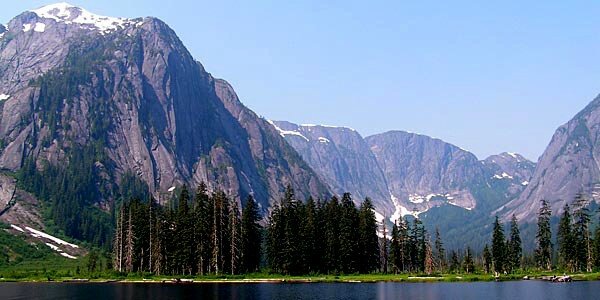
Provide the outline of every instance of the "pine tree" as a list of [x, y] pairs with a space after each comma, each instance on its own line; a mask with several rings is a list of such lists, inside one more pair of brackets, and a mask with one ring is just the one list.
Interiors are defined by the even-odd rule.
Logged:
[[339, 256], [339, 223], [336, 221], [340, 213], [340, 207], [338, 198], [334, 196], [325, 204], [325, 253], [324, 258], [325, 260], [326, 272], [332, 274], [340, 271]]
[[127, 219], [128, 217], [125, 244], [125, 271], [129, 273], [133, 271], [134, 249], [135, 235], [132, 216], [131, 206], [129, 206], [128, 209]]
[[359, 227], [359, 214], [353, 202], [349, 193], [345, 193], [342, 198], [341, 205], [342, 215], [341, 213], [340, 228], [340, 253], [341, 271], [347, 274], [355, 273], [359, 259], [356, 250], [359, 243], [359, 231], [355, 230]]
[[547, 200], [541, 199], [541, 206], [538, 215], [538, 225], [536, 237], [537, 243], [537, 247], [535, 251], [535, 256], [536, 262], [539, 268], [547, 270], [551, 270], [552, 266], [552, 236], [550, 224], [551, 211], [548, 204]]
[[445, 271], [446, 265], [446, 261], [445, 250], [443, 244], [443, 243], [440, 232], [439, 233], [439, 228], [436, 228], [435, 235], [435, 257], [438, 268], [438, 271], [443, 272]]
[[515, 215], [513, 215], [511, 220], [510, 231], [510, 239], [508, 243], [508, 251], [509, 253], [508, 258], [508, 262], [510, 271], [514, 271], [520, 267], [522, 256], [522, 244], [519, 227], [517, 219]]
[[196, 246], [196, 251], [197, 273], [204, 275], [210, 272], [209, 267], [212, 253], [211, 248], [211, 236], [213, 223], [212, 219], [213, 215], [211, 204], [215, 202], [210, 199], [208, 193], [208, 189], [205, 183], [201, 182], [197, 189], [194, 201], [195, 228]]
[[388, 253], [387, 228], [386, 224], [385, 219], [382, 222], [382, 233], [383, 237], [381, 238], [380, 239], [380, 260], [381, 270], [383, 274], [387, 274], [388, 270]]
[[575, 272], [573, 263], [574, 253], [574, 243], [572, 229], [572, 220], [570, 212], [570, 208], [568, 204], [565, 204], [563, 214], [560, 220], [557, 235], [558, 257], [559, 265], [560, 263], [561, 267], [571, 272]]
[[492, 259], [492, 254], [490, 253], [488, 245], [486, 244], [483, 251], [483, 263], [485, 271], [485, 273], [489, 274], [491, 270], [492, 263], [493, 257]]
[[465, 253], [464, 264], [464, 269], [467, 274], [473, 273], [475, 268], [471, 248], [469, 247], [468, 246]]
[[246, 202], [246, 205], [242, 213], [242, 256], [243, 260], [242, 265], [243, 272], [257, 272], [259, 269], [261, 254], [261, 227], [259, 223], [260, 217], [257, 204], [252, 196], [249, 196]]
[[596, 230], [595, 230], [593, 243], [594, 251], [594, 267], [599, 268], [600, 268], [600, 226], [596, 226]]
[[460, 263], [459, 258], [457, 252], [453, 250], [451, 253], [450, 266], [450, 271], [456, 273], [459, 271], [460, 267]]
[[401, 253], [402, 249], [401, 249], [399, 232], [398, 227], [396, 221], [392, 228], [391, 236], [390, 249], [390, 253], [389, 258], [393, 274], [398, 274], [401, 269]]
[[494, 270], [496, 272], [501, 273], [505, 270], [506, 254], [506, 250], [505, 237], [503, 228], [499, 222], [499, 218], [497, 216], [494, 223], [492, 242], [492, 254]]
[[232, 275], [238, 274], [240, 270], [241, 258], [242, 254], [241, 235], [241, 226], [240, 213], [238, 204], [236, 200], [232, 200], [230, 206], [228, 230], [229, 230], [230, 256], [229, 260], [230, 266], [230, 270], [229, 270]]
[[436, 269], [437, 268], [435, 260], [433, 254], [432, 248], [428, 237], [426, 237], [425, 246], [425, 250], [424, 269], [426, 273], [426, 274], [431, 275]]
[[377, 233], [378, 226], [374, 211], [374, 207], [370, 199], [366, 198], [361, 205], [359, 210], [358, 233], [359, 231], [358, 242], [360, 252], [358, 255], [359, 259], [359, 272], [364, 273], [370, 273], [378, 268], [379, 244]]
[[574, 229], [573, 233], [575, 248], [575, 262], [577, 269], [589, 272], [592, 272], [592, 243], [589, 230], [590, 216], [588, 205], [588, 201], [581, 193], [576, 196], [574, 204], [575, 209], [574, 214]]

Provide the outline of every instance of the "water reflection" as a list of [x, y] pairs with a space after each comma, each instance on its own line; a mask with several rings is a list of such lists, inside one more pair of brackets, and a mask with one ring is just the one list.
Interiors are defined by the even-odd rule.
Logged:
[[595, 299], [600, 293], [600, 282], [578, 282], [567, 284], [558, 284], [536, 281], [519, 281], [521, 282], [457, 283], [378, 283], [370, 284], [346, 283], [260, 284], [185, 284], [181, 285], [169, 284], [122, 284], [118, 283], [104, 284], [24, 283], [0, 283], [0, 298], [5, 299], [132, 299], [231, 299], [237, 300], [258, 299], [401, 299], [424, 299], [428, 300], [441, 299], [524, 299], [528, 300], [545, 299]]

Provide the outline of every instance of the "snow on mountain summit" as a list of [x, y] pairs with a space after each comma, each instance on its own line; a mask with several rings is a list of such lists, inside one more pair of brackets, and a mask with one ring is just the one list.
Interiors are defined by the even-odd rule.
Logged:
[[60, 2], [62, 3], [51, 4], [31, 11], [41, 18], [52, 19], [58, 22], [69, 24], [79, 24], [86, 28], [99, 30], [103, 32], [119, 29], [119, 28], [132, 23], [132, 19], [110, 17], [98, 15], [92, 13], [82, 8], [77, 7], [65, 2]]

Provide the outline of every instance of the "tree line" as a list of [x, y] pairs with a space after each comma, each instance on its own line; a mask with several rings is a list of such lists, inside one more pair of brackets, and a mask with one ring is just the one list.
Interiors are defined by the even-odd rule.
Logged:
[[147, 272], [159, 275], [165, 274], [176, 275], [235, 274], [254, 272], [258, 271], [261, 257], [261, 231], [259, 210], [256, 202], [251, 196], [247, 198], [244, 209], [240, 210], [238, 203], [230, 198], [222, 191], [209, 193], [205, 184], [201, 184], [192, 198], [187, 188], [183, 188], [175, 204], [168, 207], [159, 205], [151, 199], [146, 203], [136, 199], [121, 205], [118, 213], [112, 253], [114, 270], [122, 273]]
[[185, 186], [170, 206], [160, 206], [152, 200], [145, 202], [135, 199], [125, 203], [118, 209], [112, 256], [114, 270], [125, 273], [136, 272], [175, 275], [240, 274], [264, 271], [280, 274], [300, 275], [313, 274], [422, 273], [510, 273], [532, 265], [542, 270], [557, 268], [572, 272], [587, 271], [600, 267], [600, 227], [591, 234], [589, 201], [579, 194], [573, 204], [574, 210], [567, 204], [559, 223], [556, 239], [557, 252], [552, 238], [551, 219], [552, 214], [547, 201], [542, 200], [537, 223], [536, 248], [533, 254], [524, 256], [518, 220], [513, 216], [505, 231], [505, 227], [496, 216], [489, 245], [476, 253], [468, 246], [463, 249], [447, 251], [438, 228], [431, 236], [419, 218], [401, 217], [393, 223], [390, 232], [386, 223], [377, 220], [372, 202], [367, 198], [357, 207], [349, 193], [323, 201], [310, 197], [306, 202], [296, 198], [293, 189], [288, 187], [283, 198], [273, 207], [265, 221], [261, 218], [257, 202], [250, 195], [241, 208], [237, 201], [229, 197], [222, 191], [208, 192], [205, 184], [201, 184], [193, 197]]
[[[532, 256], [534, 266], [541, 270], [548, 271], [558, 269], [568, 272], [591, 272], [595, 269], [600, 268], [600, 226], [597, 226], [592, 235], [590, 201], [582, 194], [578, 194], [572, 203], [573, 211], [567, 202], [563, 208], [563, 212], [559, 219], [555, 240], [553, 240], [552, 223], [552, 211], [547, 200], [541, 200], [537, 221], [536, 242], [536, 247]], [[483, 253], [483, 260], [487, 270], [492, 270], [499, 273], [514, 271], [524, 266], [524, 257], [522, 252], [519, 228], [516, 217], [512, 216], [509, 239], [505, 239], [504, 230], [497, 217], [494, 225], [491, 252], [486, 244]]]

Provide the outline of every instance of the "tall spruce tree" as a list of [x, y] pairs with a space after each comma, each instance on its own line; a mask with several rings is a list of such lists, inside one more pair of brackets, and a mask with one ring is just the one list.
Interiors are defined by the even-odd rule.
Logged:
[[486, 244], [483, 250], [482, 259], [483, 257], [483, 264], [485, 272], [485, 273], [489, 274], [491, 272], [492, 260], [493, 260], [492, 255], [487, 244]]
[[438, 269], [438, 271], [443, 272], [445, 271], [446, 265], [446, 258], [445, 251], [439, 228], [436, 228], [435, 233], [435, 258]]
[[458, 273], [460, 269], [460, 261], [458, 255], [458, 253], [454, 250], [452, 250], [450, 257], [450, 264], [449, 268], [451, 272], [456, 273]]
[[499, 222], [499, 218], [496, 216], [493, 229], [492, 244], [492, 254], [494, 270], [496, 272], [501, 273], [505, 271], [506, 257], [506, 252], [507, 254], [506, 248], [504, 231], [503, 227]]
[[465, 254], [463, 266], [464, 271], [468, 274], [473, 273], [475, 269], [475, 266], [471, 248], [468, 245], [467, 248], [465, 252]]
[[374, 207], [370, 199], [366, 198], [361, 205], [359, 209], [359, 223], [358, 230], [359, 234], [358, 239], [359, 259], [359, 272], [364, 273], [370, 273], [377, 269], [378, 265], [378, 260], [379, 246], [377, 232], [377, 222], [374, 211]]
[[260, 264], [262, 243], [261, 234], [260, 217], [257, 203], [252, 196], [249, 196], [246, 201], [246, 205], [243, 210], [241, 223], [242, 229], [241, 233], [242, 253], [242, 270], [247, 273], [258, 272]]
[[565, 204], [563, 214], [559, 221], [559, 225], [557, 234], [558, 260], [559, 264], [562, 268], [571, 272], [574, 272], [574, 265], [573, 261], [574, 257], [574, 244], [572, 228], [572, 221], [569, 204]]
[[401, 270], [401, 251], [399, 230], [396, 221], [392, 228], [390, 245], [389, 254], [390, 252], [389, 258], [391, 270], [394, 274], [398, 274]]
[[510, 232], [510, 237], [509, 241], [507, 245], [509, 255], [508, 256], [508, 265], [511, 272], [519, 268], [520, 268], [522, 256], [522, 244], [519, 227], [518, 221], [514, 213], [511, 219]]
[[588, 206], [589, 202], [583, 194], [579, 193], [575, 198], [574, 205], [575, 210], [573, 215], [575, 223], [573, 233], [575, 248], [575, 265], [578, 270], [590, 272], [592, 271], [592, 242], [589, 228], [590, 220], [590, 214]]
[[536, 263], [539, 268], [546, 270], [551, 270], [552, 266], [552, 250], [553, 246], [552, 241], [552, 236], [550, 224], [551, 210], [546, 200], [542, 199], [541, 202], [541, 206], [538, 214], [537, 231], [536, 235], [537, 247], [535, 251], [535, 257]]
[[339, 235], [340, 245], [340, 254], [341, 271], [347, 274], [353, 273], [357, 271], [356, 267], [360, 260], [357, 251], [357, 245], [359, 245], [359, 231], [355, 230], [359, 227], [359, 214], [357, 209], [353, 202], [350, 193], [345, 193], [342, 198], [341, 205], [340, 236]]

